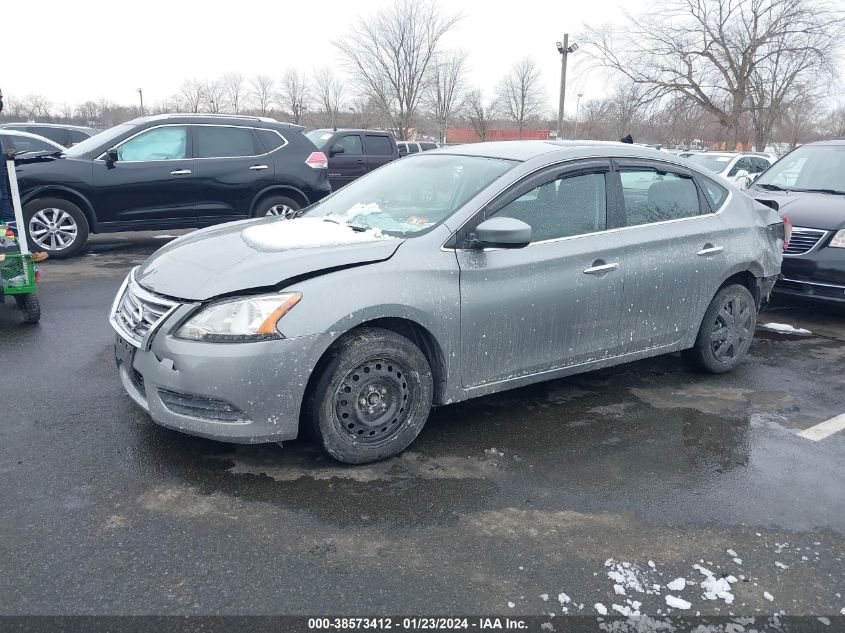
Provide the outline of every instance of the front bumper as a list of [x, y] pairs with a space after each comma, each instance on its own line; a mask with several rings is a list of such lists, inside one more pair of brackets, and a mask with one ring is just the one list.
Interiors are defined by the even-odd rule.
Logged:
[[311, 372], [331, 341], [329, 334], [247, 343], [204, 343], [177, 339], [173, 335], [175, 329], [192, 306], [184, 306], [167, 317], [145, 345], [139, 347], [128, 342], [118, 332], [115, 344], [115, 354], [120, 377], [127, 394], [160, 425], [194, 435], [228, 442], [245, 443], [277, 442], [294, 439], [298, 433], [300, 411]]
[[775, 286], [774, 293], [797, 296], [819, 300], [838, 302], [845, 302], [845, 249], [824, 247], [802, 255], [783, 258], [781, 277]]

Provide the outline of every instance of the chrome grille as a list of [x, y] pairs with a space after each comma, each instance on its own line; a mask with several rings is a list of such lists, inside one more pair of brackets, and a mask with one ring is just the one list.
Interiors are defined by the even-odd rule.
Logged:
[[178, 303], [163, 298], [147, 291], [134, 281], [135, 270], [132, 270], [127, 278], [113, 306], [110, 321], [117, 332], [135, 346], [140, 347], [146, 335], [159, 324], [164, 317], [177, 307]]
[[823, 238], [827, 235], [827, 231], [815, 229], [798, 227], [793, 227], [792, 232], [788, 247], [784, 251], [784, 255], [800, 255], [805, 254], [814, 249]]

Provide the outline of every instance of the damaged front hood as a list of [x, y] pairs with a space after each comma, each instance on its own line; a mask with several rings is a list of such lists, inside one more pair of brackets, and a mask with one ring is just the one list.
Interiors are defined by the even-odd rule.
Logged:
[[359, 233], [346, 226], [311, 218], [288, 220], [277, 218], [263, 218], [229, 223], [200, 230], [176, 239], [154, 253], [137, 270], [136, 279], [143, 287], [155, 293], [183, 300], [200, 301], [223, 295], [256, 289], [282, 286], [289, 280], [333, 269], [388, 260], [405, 240], [377, 235], [373, 232]]

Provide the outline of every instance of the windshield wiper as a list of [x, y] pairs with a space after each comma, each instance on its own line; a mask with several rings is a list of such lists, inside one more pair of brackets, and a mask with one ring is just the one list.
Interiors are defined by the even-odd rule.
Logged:
[[350, 224], [345, 222], [340, 222], [336, 220], [332, 219], [328, 217], [324, 217], [323, 220], [324, 222], [328, 222], [347, 227], [351, 229], [356, 232], [366, 232], [370, 228], [357, 225]]
[[778, 185], [765, 183], [755, 183], [754, 182], [755, 186], [774, 191], [786, 191], [784, 192], [793, 191], [790, 189], [786, 189]]
[[799, 189], [793, 189], [793, 191], [806, 192], [822, 193], [834, 195], [845, 195], [845, 191], [838, 190], [825, 188], [803, 188]]

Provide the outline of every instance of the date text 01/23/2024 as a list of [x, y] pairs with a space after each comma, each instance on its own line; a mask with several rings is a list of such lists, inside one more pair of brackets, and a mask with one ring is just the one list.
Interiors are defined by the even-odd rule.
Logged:
[[492, 617], [466, 618], [422, 617], [406, 617], [402, 618], [378, 617], [369, 618], [357, 617], [348, 618], [308, 618], [308, 626], [309, 630], [327, 630], [331, 631], [354, 630], [427, 630], [431, 631], [450, 630], [523, 630], [527, 628], [526, 622], [519, 619]]

